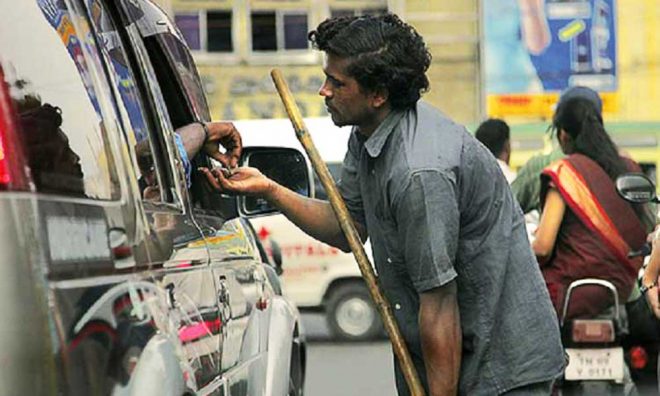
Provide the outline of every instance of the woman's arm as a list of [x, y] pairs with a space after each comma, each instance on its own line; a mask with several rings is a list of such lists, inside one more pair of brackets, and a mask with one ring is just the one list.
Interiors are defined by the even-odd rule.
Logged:
[[521, 23], [522, 37], [529, 52], [534, 55], [542, 53], [549, 44], [551, 38], [545, 14], [544, 5], [544, 0], [519, 0], [521, 16]]
[[544, 207], [539, 226], [536, 232], [536, 238], [532, 244], [532, 248], [535, 254], [540, 261], [550, 256], [554, 248], [559, 230], [565, 211], [566, 206], [559, 192], [554, 188], [550, 188], [546, 196]]

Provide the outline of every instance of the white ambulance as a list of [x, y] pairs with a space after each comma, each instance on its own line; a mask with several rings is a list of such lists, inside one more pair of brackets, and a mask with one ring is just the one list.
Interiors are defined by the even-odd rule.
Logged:
[[[281, 252], [283, 293], [303, 310], [316, 310], [325, 312], [329, 329], [336, 338], [344, 340], [367, 340], [382, 334], [382, 325], [377, 311], [370, 298], [354, 257], [308, 236], [282, 215], [280, 214], [251, 219], [257, 234], [270, 254]], [[309, 118], [305, 123], [321, 156], [326, 162], [333, 177], [338, 181], [351, 127], [337, 128], [329, 118]], [[291, 147], [303, 150], [288, 119], [234, 121], [242, 136], [244, 146], [268, 146]], [[325, 191], [315, 174], [315, 197], [321, 199], [328, 199]], [[371, 258], [370, 246], [368, 241], [365, 248]]]

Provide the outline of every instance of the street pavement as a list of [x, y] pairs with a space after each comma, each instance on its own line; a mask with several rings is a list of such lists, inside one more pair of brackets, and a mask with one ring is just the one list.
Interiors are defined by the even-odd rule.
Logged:
[[393, 359], [389, 340], [379, 340], [374, 342], [354, 343], [346, 343], [336, 342], [331, 339], [322, 314], [311, 314], [305, 313], [302, 317], [302, 321], [307, 337], [307, 374], [305, 388], [305, 396], [396, 396], [396, 391], [394, 379]]

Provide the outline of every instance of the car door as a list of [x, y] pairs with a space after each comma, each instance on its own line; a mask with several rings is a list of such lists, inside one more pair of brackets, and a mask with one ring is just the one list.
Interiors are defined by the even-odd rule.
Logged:
[[174, 140], [174, 130], [156, 77], [134, 23], [122, 3], [88, 0], [91, 22], [102, 38], [100, 47], [105, 56], [115, 83], [119, 105], [122, 109], [122, 121], [127, 127], [125, 138], [131, 160], [130, 167], [140, 204], [144, 209], [146, 229], [142, 231], [151, 279], [157, 289], [153, 296], [157, 306], [164, 307], [162, 315], [154, 320], [160, 332], [168, 337], [181, 360], [180, 364], [188, 389], [197, 390], [210, 386], [220, 374], [219, 366], [222, 337], [213, 279], [208, 265], [209, 255], [201, 233], [187, 209], [188, 203], [187, 184]]
[[[262, 394], [264, 389], [265, 363], [261, 357], [267, 346], [263, 339], [268, 331], [264, 326], [267, 304], [259, 304], [264, 294], [266, 276], [255, 258], [260, 256], [241, 219], [226, 221], [228, 204], [234, 203], [234, 199], [228, 198], [204, 188], [203, 181], [194, 175], [191, 180], [190, 197], [192, 214], [204, 237], [208, 248], [224, 340], [220, 365], [225, 385], [229, 387], [231, 393], [244, 394]], [[206, 120], [210, 118], [198, 74], [189, 52], [175, 26], [171, 24], [165, 15], [151, 4], [137, 2], [144, 17], [138, 19], [137, 26], [161, 87], [169, 115], [174, 125], [185, 125], [196, 120]], [[193, 166], [211, 166], [208, 159], [202, 154], [193, 159]]]

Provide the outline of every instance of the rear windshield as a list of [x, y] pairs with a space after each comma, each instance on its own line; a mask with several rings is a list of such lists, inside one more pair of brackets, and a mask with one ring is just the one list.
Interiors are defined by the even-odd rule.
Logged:
[[106, 130], [109, 126], [104, 124], [104, 110], [109, 108], [107, 93], [101, 90], [103, 80], [102, 67], [93, 36], [85, 18], [81, 16], [82, 4], [76, 3], [79, 8], [71, 9], [65, 2], [56, 0], [6, 1], [0, 3], [0, 74], [1, 84], [9, 91], [11, 103], [4, 105], [16, 121], [20, 142], [9, 142], [14, 145], [9, 152], [23, 151], [30, 171], [32, 181], [38, 192], [44, 193], [98, 199], [115, 199], [118, 195], [118, 184]]

